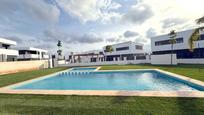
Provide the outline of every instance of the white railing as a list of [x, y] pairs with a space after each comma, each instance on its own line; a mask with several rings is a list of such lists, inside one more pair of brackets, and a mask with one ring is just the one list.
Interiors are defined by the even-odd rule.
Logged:
[[30, 58], [34, 59], [38, 59], [40, 56], [36, 54], [22, 54], [18, 56], [18, 59], [32, 59]]
[[18, 51], [17, 50], [9, 49], [1, 49], [0, 47], [0, 54], [11, 55], [18, 55]]

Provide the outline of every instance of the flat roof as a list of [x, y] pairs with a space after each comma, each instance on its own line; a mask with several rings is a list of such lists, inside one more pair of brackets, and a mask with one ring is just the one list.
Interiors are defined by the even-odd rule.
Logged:
[[[113, 46], [114, 46], [122, 44], [131, 44], [132, 43], [138, 45], [144, 45], [144, 44], [131, 41], [125, 41], [127, 42], [123, 42], [112, 44], [110, 45]], [[108, 45], [104, 46], [105, 47]]]
[[36, 51], [43, 52], [47, 53], [49, 51], [42, 49], [31, 47], [19, 47], [16, 49], [21, 50], [25, 50]]
[[15, 41], [3, 38], [0, 38], [0, 43], [4, 44], [13, 45], [17, 45], [17, 42]]

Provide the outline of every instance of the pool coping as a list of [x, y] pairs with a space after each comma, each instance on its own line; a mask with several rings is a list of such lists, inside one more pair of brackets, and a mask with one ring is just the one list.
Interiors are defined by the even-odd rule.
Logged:
[[[0, 88], [0, 94], [33, 94], [52, 95], [78, 95], [97, 96], [142, 96], [161, 97], [204, 97], [204, 91], [149, 91], [125, 90], [38, 90], [34, 89], [30, 90], [20, 90], [10, 89], [13, 87], [17, 87], [17, 86], [33, 82], [52, 77], [61, 73], [69, 71], [73, 69], [74, 68], [70, 68], [68, 69], [51, 74], [44, 76], [36, 78], [18, 83], [10, 85]], [[189, 82], [204, 87], [204, 82], [187, 77], [173, 73], [158, 69], [130, 69], [110, 70], [100, 70], [99, 71], [100, 67], [96, 67], [98, 68], [92, 72], [102, 72], [121, 71], [138, 71], [145, 70], [143, 71], [150, 70], [154, 70], [170, 76], [175, 78]]]

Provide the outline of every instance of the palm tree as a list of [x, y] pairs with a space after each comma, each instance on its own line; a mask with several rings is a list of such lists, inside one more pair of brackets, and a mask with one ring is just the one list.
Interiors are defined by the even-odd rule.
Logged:
[[[105, 51], [103, 52], [108, 52], [112, 53], [113, 51], [113, 49], [111, 45], [107, 45], [106, 47], [105, 45]], [[106, 55], [105, 57], [105, 62], [106, 60]]]
[[[194, 47], [194, 41], [198, 41], [200, 38], [200, 30], [201, 32], [204, 28], [204, 26], [203, 26], [196, 28], [192, 34], [189, 39], [189, 43], [190, 51], [193, 52], [194, 50], [195, 45]], [[200, 18], [195, 20], [195, 21], [197, 25], [202, 25], [200, 24], [204, 23], [204, 16]], [[199, 48], [199, 41], [198, 43], [198, 50]], [[198, 52], [199, 54], [198, 55], [200, 56], [200, 51]], [[200, 68], [198, 68], [199, 70], [200, 72]]]
[[59, 39], [57, 44], [58, 48], [57, 52], [58, 56], [58, 60], [61, 55], [62, 57], [62, 49], [61, 51], [62, 44], [60, 40]]
[[[204, 26], [203, 26], [196, 28], [192, 34], [189, 39], [189, 43], [190, 51], [193, 52], [194, 50], [194, 41], [196, 41], [200, 39], [200, 31], [204, 29]], [[204, 23], [204, 16], [200, 18], [195, 20], [196, 24], [199, 25], [203, 23]], [[199, 44], [198, 45], [199, 47]]]
[[171, 66], [173, 63], [173, 46], [176, 42], [176, 39], [175, 39], [177, 35], [176, 34], [175, 30], [171, 30], [173, 31], [170, 31], [169, 36], [171, 38], [169, 42], [171, 43]]

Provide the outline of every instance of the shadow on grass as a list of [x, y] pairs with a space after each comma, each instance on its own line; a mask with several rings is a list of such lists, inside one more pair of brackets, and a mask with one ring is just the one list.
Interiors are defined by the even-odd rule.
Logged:
[[197, 114], [201, 115], [201, 114], [203, 115], [204, 113], [203, 104], [199, 98], [183, 98], [179, 97], [181, 98], [176, 98], [176, 104], [179, 110], [179, 113], [182, 115], [199, 115]]

